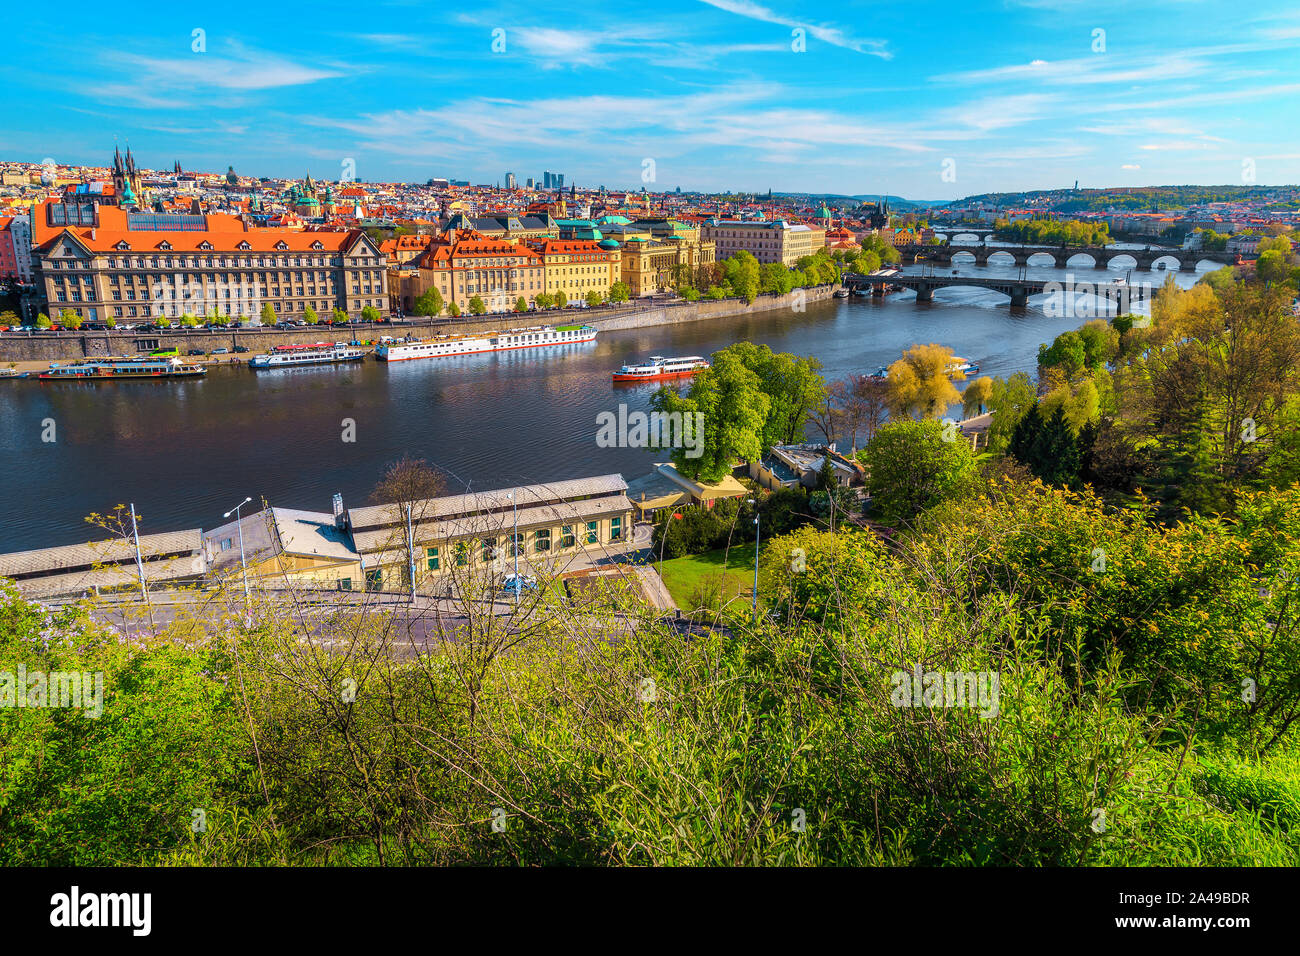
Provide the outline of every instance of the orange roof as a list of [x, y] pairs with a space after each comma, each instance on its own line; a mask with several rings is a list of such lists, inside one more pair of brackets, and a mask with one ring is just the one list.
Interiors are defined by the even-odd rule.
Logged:
[[474, 257], [490, 256], [523, 258], [536, 261], [529, 264], [540, 264], [540, 255], [524, 244], [515, 244], [505, 240], [490, 239], [474, 232], [463, 238], [457, 238], [453, 233], [444, 238], [433, 241], [419, 263], [420, 268], [444, 268], [457, 265], [456, 260]]
[[601, 248], [594, 240], [568, 240], [546, 239], [539, 242], [532, 243], [532, 248], [536, 249], [543, 255], [572, 254], [585, 253], [607, 254], [607, 250]]
[[64, 234], [70, 234], [85, 247], [96, 252], [128, 251], [218, 252], [222, 253], [290, 251], [306, 252], [315, 251], [344, 252], [363, 234], [359, 229], [340, 232], [308, 232], [278, 229], [253, 230], [240, 234], [216, 232], [107, 230], [102, 228], [64, 228], [40, 245], [42, 250], [49, 248]]

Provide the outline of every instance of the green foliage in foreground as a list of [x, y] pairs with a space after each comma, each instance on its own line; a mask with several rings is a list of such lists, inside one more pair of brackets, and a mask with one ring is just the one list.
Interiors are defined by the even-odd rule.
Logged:
[[[852, 527], [833, 535], [808, 525], [765, 543], [760, 583], [767, 620], [751, 630], [746, 609], [691, 637], [640, 617], [613, 642], [593, 640], [585, 619], [554, 605], [515, 635], [494, 615], [471, 616], [458, 641], [414, 660], [400, 659], [382, 613], [326, 620], [310, 632], [335, 641], [328, 652], [288, 619], [255, 628], [188, 629], [147, 648], [119, 642], [73, 614], [53, 618], [5, 590], [0, 594], [0, 667], [104, 670], [106, 702], [99, 720], [72, 711], [0, 709], [0, 864], [350, 864], [1294, 865], [1300, 857], [1300, 763], [1293, 726], [1300, 709], [1300, 488], [1244, 498], [1233, 519], [1202, 519], [1163, 530], [1105, 510], [1095, 498], [1007, 480], [935, 506], [888, 543]], [[894, 673], [920, 670], [998, 673], [997, 707], [895, 706]], [[194, 808], [206, 810], [206, 831], [191, 830]], [[355, 679], [355, 701], [339, 692]]]

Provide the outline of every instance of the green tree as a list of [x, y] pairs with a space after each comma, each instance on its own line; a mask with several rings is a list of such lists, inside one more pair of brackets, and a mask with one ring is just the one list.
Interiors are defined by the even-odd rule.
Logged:
[[314, 308], [309, 305], [304, 309], [303, 319], [310, 327], [319, 323], [319, 315]]
[[481, 315], [485, 314], [487, 310], [484, 301], [476, 295], [471, 297], [469, 304], [469, 310], [472, 315]]
[[585, 299], [587, 306], [592, 308], [599, 307], [603, 301], [603, 296], [598, 290], [591, 290], [586, 293]]
[[552, 307], [554, 303], [554, 298], [550, 293], [540, 292], [533, 298], [538, 309], [548, 309]]
[[268, 302], [263, 305], [260, 311], [260, 319], [263, 324], [272, 325], [276, 323], [277, 317], [274, 307]]
[[450, 316], [454, 318], [461, 316], [461, 310], [458, 304], [453, 301], [448, 304], [447, 309]]
[[35, 324], [37, 329], [50, 329], [53, 324], [49, 316], [43, 313], [39, 313]]
[[444, 304], [440, 291], [436, 287], [431, 287], [416, 299], [414, 306], [414, 315], [433, 317], [440, 315]]
[[1006, 450], [1016, 426], [1034, 406], [1037, 400], [1036, 391], [1028, 373], [1018, 372], [1006, 379], [998, 377], [993, 380], [990, 396], [987, 405], [993, 411], [988, 436], [988, 447], [990, 452], [1001, 453]]
[[568, 303], [567, 293], [562, 289], [558, 289], [554, 296], [554, 302], [556, 307], [561, 309], [567, 307]]
[[1059, 406], [1046, 418], [1041, 415], [1041, 405], [1035, 405], [1025, 417], [1017, 424], [1008, 447], [1009, 452], [1036, 476], [1046, 483], [1066, 487], [1078, 486], [1083, 459], [1076, 436], [1071, 433], [1063, 408]]
[[944, 500], [959, 497], [968, 491], [975, 474], [973, 456], [968, 442], [935, 420], [897, 420], [885, 423], [857, 456], [869, 470], [866, 485], [871, 497], [872, 510], [886, 525], [897, 526], [909, 523], [921, 512]]
[[377, 322], [381, 320], [382, 316], [378, 309], [372, 306], [367, 306], [362, 309], [361, 316], [362, 319], [369, 322]]
[[74, 310], [68, 309], [64, 309], [60, 311], [59, 319], [59, 323], [63, 328], [75, 330], [80, 328], [83, 323], [82, 317], [77, 314]]
[[343, 309], [336, 307], [333, 311], [332, 316], [334, 324], [346, 324], [349, 320], [349, 316]]
[[672, 461], [683, 475], [708, 482], [718, 481], [730, 472], [737, 459], [756, 460], [762, 454], [764, 429], [772, 400], [763, 391], [758, 376], [744, 364], [738, 356], [724, 349], [714, 355], [711, 367], [695, 377], [686, 396], [668, 387], [659, 389], [651, 398], [651, 406], [654, 411], [691, 416], [692, 428], [697, 420], [702, 426], [702, 439], [695, 435], [696, 448], [682, 447], [673, 448]]
[[528, 311], [528, 305], [524, 297], [518, 297], [514, 307], [515, 312], [520, 313]]
[[609, 297], [609, 301], [616, 303], [623, 303], [628, 301], [630, 296], [630, 289], [628, 285], [621, 281], [616, 281], [610, 286]]

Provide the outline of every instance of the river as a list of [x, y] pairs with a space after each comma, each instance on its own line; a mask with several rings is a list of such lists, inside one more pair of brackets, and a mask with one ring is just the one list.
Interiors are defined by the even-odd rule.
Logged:
[[[909, 291], [878, 299], [850, 298], [810, 304], [805, 312], [775, 311], [749, 316], [605, 333], [594, 343], [550, 349], [405, 362], [391, 366], [371, 360], [349, 365], [253, 372], [244, 365], [212, 368], [204, 379], [163, 382], [73, 383], [0, 382], [0, 487], [5, 488], [0, 553], [79, 542], [102, 536], [87, 527], [83, 516], [134, 501], [144, 532], [218, 526], [223, 512], [248, 495], [284, 507], [329, 512], [332, 494], [340, 492], [347, 507], [362, 505], [387, 464], [407, 451], [445, 469], [452, 492], [616, 472], [630, 480], [648, 472], [657, 455], [644, 449], [597, 447], [597, 416], [622, 404], [644, 410], [654, 386], [612, 386], [610, 371], [651, 354], [701, 356], [743, 339], [821, 360], [828, 379], [887, 365], [914, 343], [938, 342], [982, 366], [980, 374], [1003, 376], [1022, 370], [1033, 372], [1039, 345], [1087, 320], [1085, 316], [1047, 317], [1041, 296], [1014, 312], [1000, 293], [958, 287], [937, 291], [933, 303], [917, 303]], [[1123, 269], [1029, 267], [1029, 277], [1110, 282]], [[938, 274], [1015, 276], [1011, 263], [980, 267], [961, 259]], [[1133, 273], [1130, 281], [1160, 283], [1168, 272]], [[355, 441], [344, 441], [345, 420], [353, 421]], [[1175, 280], [1187, 287], [1197, 277], [1183, 272]]]

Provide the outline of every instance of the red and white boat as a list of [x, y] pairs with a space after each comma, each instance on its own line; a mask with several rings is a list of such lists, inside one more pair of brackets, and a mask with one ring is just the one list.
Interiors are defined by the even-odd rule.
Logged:
[[710, 367], [710, 363], [701, 356], [693, 356], [674, 358], [667, 358], [660, 356], [651, 356], [647, 363], [639, 365], [625, 365], [612, 375], [614, 383], [630, 383], [688, 378]]

